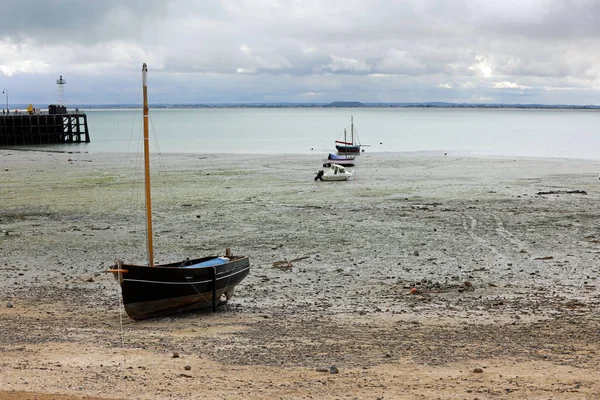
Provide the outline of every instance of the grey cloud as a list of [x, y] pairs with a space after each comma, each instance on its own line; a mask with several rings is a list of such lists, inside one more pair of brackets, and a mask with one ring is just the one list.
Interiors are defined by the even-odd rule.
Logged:
[[[16, 85], [25, 76], [42, 76], [67, 73], [86, 85], [91, 97], [97, 87], [84, 77], [93, 76], [107, 87], [99, 92], [107, 98], [118, 99], [119, 90], [146, 60], [161, 87], [159, 94], [165, 100], [177, 102], [178, 97], [189, 99], [274, 99], [296, 101], [313, 99], [336, 100], [342, 98], [365, 101], [414, 101], [486, 99], [557, 99], [561, 94], [568, 98], [592, 98], [600, 83], [600, 5], [598, 1], [512, 0], [493, 2], [485, 0], [429, 1], [350, 0], [346, 1], [280, 1], [260, 2], [237, 0], [188, 1], [138, 0], [75, 1], [67, 0], [42, 1], [32, 0], [26, 4], [10, 1], [3, 4], [3, 21], [0, 25], [0, 86], [8, 78]], [[514, 88], [494, 89], [495, 82], [515, 83]], [[543, 87], [573, 87], [577, 89], [549, 91]], [[532, 86], [522, 94], [516, 87]]]
[[27, 2], [7, 1], [2, 3], [2, 14], [6, 16], [0, 25], [0, 36], [12, 38], [14, 42], [30, 39], [40, 43], [57, 43], [61, 42], [82, 43], [89, 43], [114, 39], [126, 40], [140, 37], [143, 30], [143, 24], [158, 20], [165, 15], [167, 2], [156, 0], [131, 0], [123, 1], [113, 0], [91, 1], [63, 0], [28, 0]]

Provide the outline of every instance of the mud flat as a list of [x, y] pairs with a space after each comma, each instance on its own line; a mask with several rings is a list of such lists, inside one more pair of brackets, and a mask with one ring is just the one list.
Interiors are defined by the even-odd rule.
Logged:
[[600, 162], [583, 160], [461, 157], [457, 156], [374, 153], [361, 155], [354, 180], [343, 182], [314, 182], [323, 155], [254, 156], [250, 155], [165, 154], [152, 166], [157, 262], [224, 252], [226, 247], [251, 257], [252, 271], [229, 304], [215, 313], [201, 312], [139, 322], [130, 321], [121, 310], [118, 283], [103, 271], [118, 258], [142, 263], [145, 256], [143, 210], [139, 162], [121, 155], [0, 150], [0, 399], [128, 399], [415, 398], [537, 398], [588, 399], [600, 393], [598, 327], [600, 322], [599, 259], [600, 245]]

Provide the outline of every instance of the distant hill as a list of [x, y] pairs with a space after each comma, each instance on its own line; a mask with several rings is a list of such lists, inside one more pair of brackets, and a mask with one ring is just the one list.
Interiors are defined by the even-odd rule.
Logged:
[[361, 103], [362, 102], [350, 101], [335, 101], [324, 106], [327, 107], [340, 107], [344, 108], [355, 107], [365, 107], [365, 104]]
[[[174, 108], [178, 109], [195, 108], [499, 108], [522, 109], [600, 109], [600, 105], [558, 105], [536, 104], [509, 104], [495, 103], [483, 104], [461, 103], [437, 102], [414, 102], [392, 103], [375, 103], [351, 101], [336, 101], [329, 103], [295, 103], [291, 102], [271, 103], [218, 103], [196, 104], [191, 103], [169, 104], [162, 103], [156, 104], [151, 104], [151, 108]], [[122, 109], [139, 108], [140, 104], [68, 104], [67, 109]], [[15, 104], [10, 107], [23, 110], [28, 106], [24, 104]], [[42, 105], [35, 108], [47, 109], [47, 106]]]

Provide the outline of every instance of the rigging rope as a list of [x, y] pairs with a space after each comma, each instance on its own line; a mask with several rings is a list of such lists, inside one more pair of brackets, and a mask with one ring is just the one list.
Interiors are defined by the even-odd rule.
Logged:
[[[130, 215], [135, 215], [139, 209], [141, 191], [139, 190], [142, 175], [141, 168], [142, 161], [141, 150], [143, 143], [143, 134], [142, 125], [140, 122], [136, 138], [136, 150], [133, 154], [133, 179], [130, 194], [130, 200], [128, 204], [130, 212]], [[131, 125], [125, 160], [125, 165], [129, 164], [129, 158], [132, 156], [131, 149], [134, 138], [135, 125], [136, 121], [143, 121], [137, 117], [139, 117], [138, 109], [137, 108], [132, 111], [131, 118]], [[134, 218], [129, 221], [133, 226], [136, 233], [141, 231], [141, 224], [139, 218]], [[140, 84], [134, 105], [135, 104], [139, 104], [141, 96], [142, 87]], [[134, 241], [138, 243], [139, 239]]]
[[[117, 298], [119, 306], [118, 310], [120, 321], [120, 330], [121, 346], [121, 350], [123, 358], [123, 364], [121, 370], [122, 374], [126, 364], [124, 337], [123, 319], [124, 307], [122, 298], [121, 289], [119, 284], [117, 292]], [[118, 281], [122, 280], [122, 274], [120, 271], [118, 274]]]
[[[167, 170], [165, 161], [162, 156], [162, 152], [160, 148], [160, 144], [158, 139], [157, 130], [154, 124], [151, 111], [149, 113], [149, 121], [152, 128], [152, 135], [158, 158], [158, 163], [159, 165], [158, 172], [162, 179], [164, 184], [169, 185], [170, 181], [167, 176], [166, 172]], [[190, 284], [194, 290], [200, 297], [204, 301], [208, 302], [210, 298], [206, 295], [202, 294], [194, 284], [190, 282]], [[166, 193], [170, 204], [175, 204], [175, 200], [173, 194], [173, 190], [167, 189]], [[184, 272], [181, 267], [185, 265], [185, 260], [177, 268], [182, 276], [185, 277]], [[227, 287], [229, 284], [231, 278], [230, 276], [225, 287]], [[214, 283], [216, 286], [216, 278]]]

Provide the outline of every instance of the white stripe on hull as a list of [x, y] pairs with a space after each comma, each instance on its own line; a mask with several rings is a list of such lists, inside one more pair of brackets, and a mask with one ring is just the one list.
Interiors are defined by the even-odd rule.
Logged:
[[[193, 281], [185, 282], [166, 282], [162, 281], [146, 280], [130, 279], [124, 278], [123, 281], [133, 282], [148, 283], [158, 284], [171, 285], [186, 285], [195, 284], [211, 283], [214, 281], [211, 279], [202, 281], [198, 281], [192, 282]], [[245, 271], [250, 269], [250, 265], [247, 268], [237, 271], [234, 273], [225, 276], [219, 277], [215, 280], [217, 281], [230, 278], [231, 277], [239, 274]]]

